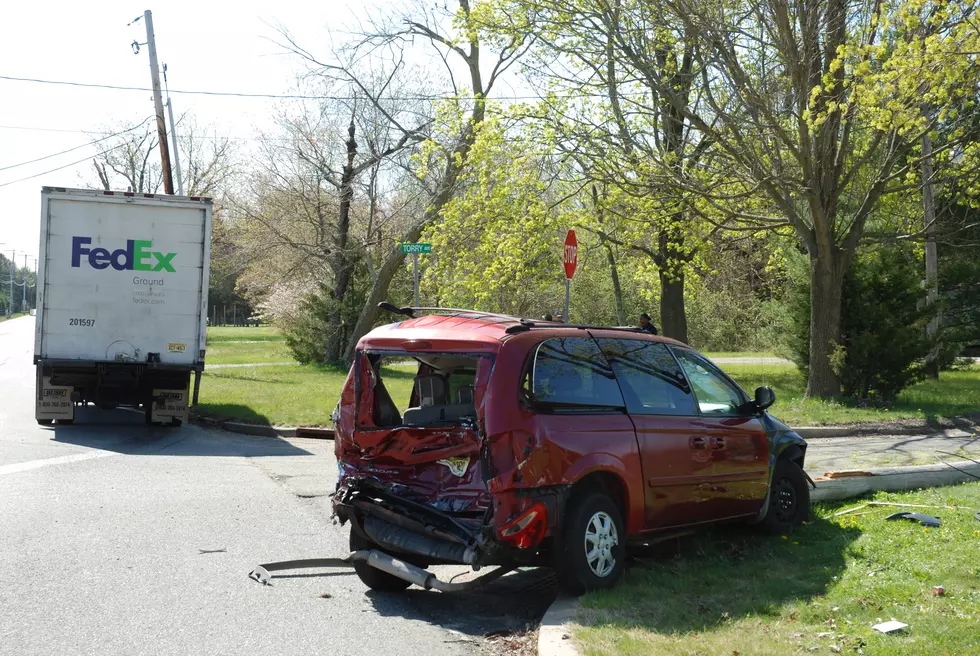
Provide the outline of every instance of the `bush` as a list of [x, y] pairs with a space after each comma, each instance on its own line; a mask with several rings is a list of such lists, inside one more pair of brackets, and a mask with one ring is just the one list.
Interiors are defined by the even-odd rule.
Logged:
[[[840, 377], [843, 396], [861, 401], [890, 402], [900, 391], [924, 376], [924, 360], [934, 344], [924, 336], [929, 313], [925, 305], [926, 291], [921, 284], [923, 268], [910, 249], [897, 247], [876, 252], [859, 254], [844, 280], [842, 307], [842, 338], [834, 357], [834, 364]], [[789, 295], [788, 304], [790, 318], [786, 344], [805, 377], [809, 363], [810, 288], [807, 280], [798, 280]]]
[[343, 364], [344, 352], [366, 297], [370, 283], [364, 267], [358, 266], [354, 272], [346, 293], [341, 299], [334, 299], [330, 286], [324, 283], [318, 283], [313, 291], [306, 294], [289, 323], [283, 326], [286, 342], [298, 362], [305, 364]]

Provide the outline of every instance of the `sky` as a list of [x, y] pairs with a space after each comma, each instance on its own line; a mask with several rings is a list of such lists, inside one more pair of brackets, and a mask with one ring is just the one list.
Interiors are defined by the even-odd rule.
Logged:
[[[328, 56], [331, 48], [373, 3], [355, 0], [302, 1], [210, 0], [173, 0], [156, 5], [113, 0], [84, 3], [57, 0], [4, 3], [0, 25], [0, 76], [149, 88], [150, 84], [149, 58], [145, 45], [136, 56], [130, 44], [147, 40], [143, 21], [127, 25], [146, 9], [151, 9], [160, 65], [167, 64], [170, 89], [225, 91], [251, 93], [287, 93], [294, 89], [297, 76], [305, 70], [303, 62], [274, 43], [280, 23], [305, 47], [319, 56]], [[13, 249], [22, 265], [26, 252], [31, 269], [38, 250], [41, 186], [78, 187], [93, 179], [91, 135], [126, 120], [138, 122], [154, 114], [150, 92], [79, 88], [0, 79], [0, 249], [9, 257]], [[259, 130], [270, 128], [276, 100], [211, 97], [171, 94], [175, 115], [190, 110], [201, 126], [213, 125], [228, 137], [248, 143]], [[84, 147], [30, 164], [20, 164], [77, 147]]]

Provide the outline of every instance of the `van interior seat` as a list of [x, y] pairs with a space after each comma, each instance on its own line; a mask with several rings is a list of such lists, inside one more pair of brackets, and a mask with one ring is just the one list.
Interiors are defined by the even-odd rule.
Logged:
[[445, 378], [436, 374], [431, 374], [416, 377], [416, 386], [420, 407], [406, 409], [403, 419], [405, 425], [423, 425], [445, 421], [456, 421], [465, 417], [475, 417], [476, 413], [473, 399], [474, 395], [473, 386], [462, 386], [456, 390], [456, 403], [450, 403], [449, 395]]

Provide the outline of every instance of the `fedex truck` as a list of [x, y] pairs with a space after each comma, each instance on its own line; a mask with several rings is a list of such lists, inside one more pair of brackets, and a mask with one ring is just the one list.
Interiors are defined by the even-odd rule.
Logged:
[[212, 202], [206, 198], [43, 187], [42, 200], [34, 361], [36, 366], [36, 420], [41, 424], [74, 422], [77, 406], [91, 403], [106, 408], [128, 406], [143, 409], [147, 423], [177, 424], [188, 419], [191, 374], [194, 378], [192, 399], [196, 403], [205, 358]]

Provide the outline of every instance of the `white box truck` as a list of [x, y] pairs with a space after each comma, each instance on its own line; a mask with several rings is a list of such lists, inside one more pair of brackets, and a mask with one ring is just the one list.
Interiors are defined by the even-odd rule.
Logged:
[[212, 203], [209, 198], [43, 187], [37, 295], [35, 348], [36, 382], [36, 419], [41, 424], [73, 422], [77, 405], [91, 403], [107, 408], [127, 406], [143, 408], [147, 422], [177, 424], [188, 419], [190, 374], [196, 374], [192, 402], [196, 403], [205, 356]]

